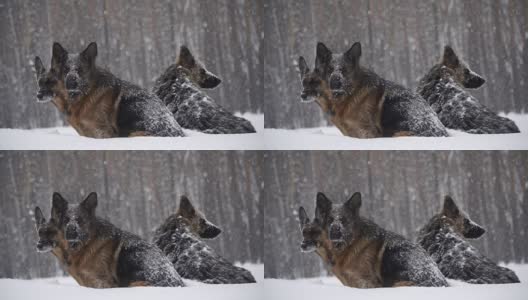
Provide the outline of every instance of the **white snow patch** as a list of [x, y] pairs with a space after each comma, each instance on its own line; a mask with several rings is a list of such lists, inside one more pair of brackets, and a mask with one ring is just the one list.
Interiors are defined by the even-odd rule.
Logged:
[[263, 286], [265, 293], [263, 299], [285, 300], [298, 299], [306, 300], [337, 299], [362, 299], [421, 300], [455, 300], [459, 299], [463, 300], [474, 299], [484, 300], [507, 299], [525, 299], [528, 292], [528, 265], [508, 265], [508, 267], [514, 270], [522, 282], [515, 284], [476, 285], [450, 280], [449, 283], [452, 287], [405, 287], [393, 288], [359, 289], [347, 287], [343, 286], [335, 277], [324, 277], [292, 280], [276, 279], [265, 279]]
[[492, 134], [476, 135], [454, 130], [448, 130], [451, 137], [407, 137], [387, 138], [361, 139], [343, 136], [335, 126], [313, 128], [289, 129], [277, 129], [265, 128], [264, 133], [264, 145], [266, 150], [385, 150], [528, 150], [528, 114], [501, 114], [513, 120], [519, 128], [522, 133], [510, 134]]
[[[124, 288], [104, 289], [94, 289], [79, 286], [72, 277], [55, 277], [31, 280], [9, 279], [0, 279], [1, 298], [12, 300], [24, 300], [29, 299], [48, 300], [73, 299], [77, 300], [122, 299], [132, 300], [141, 299], [198, 299], [202, 300], [213, 299], [217, 300], [228, 299], [232, 300], [241, 299], [258, 299], [261, 294], [261, 286], [258, 284], [237, 284], [209, 285], [198, 282], [188, 280], [184, 280], [187, 286], [171, 288], [149, 287]], [[251, 271], [257, 282], [262, 282], [263, 278], [264, 268], [263, 264], [237, 264]]]
[[190, 130], [184, 130], [186, 137], [140, 137], [126, 138], [96, 139], [79, 136], [75, 130], [71, 127], [40, 128], [36, 129], [0, 129], [0, 150], [259, 150], [263, 148], [264, 114], [245, 113], [236, 115], [248, 119], [256, 129], [257, 133], [245, 134], [225, 134], [213, 135]]

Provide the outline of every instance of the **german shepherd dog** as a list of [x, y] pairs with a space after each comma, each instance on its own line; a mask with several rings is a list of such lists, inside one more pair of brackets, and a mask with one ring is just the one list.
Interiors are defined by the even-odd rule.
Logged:
[[213, 74], [205, 69], [203, 65], [195, 58], [187, 47], [181, 46], [179, 56], [177, 62], [166, 69], [164, 73], [156, 80], [153, 91], [158, 97], [162, 99], [174, 116], [176, 120], [183, 128], [190, 129], [212, 134], [223, 134], [252, 133], [256, 132], [254, 128], [248, 120], [234, 115], [215, 102], [206, 94], [198, 88], [213, 88], [219, 85], [221, 80]]
[[173, 264], [178, 273], [184, 278], [199, 281], [210, 284], [227, 284], [250, 283], [256, 282], [250, 272], [242, 268], [235, 266], [219, 255], [200, 238], [211, 239], [216, 237], [222, 232], [219, 228], [207, 220], [202, 213], [195, 209], [187, 197], [181, 196], [179, 208], [177, 212], [169, 217], [156, 229], [153, 241], [165, 254]]
[[327, 116], [330, 118], [332, 123], [336, 125], [344, 135], [346, 130], [347, 129], [338, 127], [342, 124], [336, 116], [333, 104], [334, 104], [331, 100], [332, 96], [330, 90], [325, 81], [323, 81], [319, 74], [309, 68], [303, 56], [300, 56], [298, 62], [302, 86], [303, 88], [301, 94], [301, 102], [305, 103], [316, 102]]
[[323, 193], [318, 193], [316, 204], [324, 219], [325, 228], [332, 245], [334, 256], [334, 264], [333, 269], [338, 278], [348, 286], [363, 288], [410, 286], [447, 286], [446, 280], [431, 257], [418, 245], [411, 242], [399, 235], [382, 228], [373, 222], [359, 215], [361, 204], [361, 193], [356, 193], [348, 200], [344, 204], [335, 206]]
[[329, 239], [322, 220], [316, 216], [320, 214], [316, 211], [316, 215], [313, 221], [308, 217], [304, 207], [300, 206], [298, 213], [301, 233], [303, 238], [300, 247], [302, 252], [307, 253], [315, 252], [331, 270], [338, 279], [345, 285], [347, 285], [346, 278], [341, 276], [340, 269], [334, 267], [336, 266], [335, 262], [336, 254]]
[[139, 286], [184, 286], [182, 280], [168, 259], [156, 246], [145, 241], [135, 235], [122, 230], [107, 221], [96, 216], [95, 211], [97, 204], [97, 193], [91, 193], [79, 205], [71, 205], [58, 193], [54, 193], [52, 203], [52, 220], [64, 234], [68, 249], [67, 271], [82, 286], [97, 288], [128, 287]]
[[516, 283], [520, 282], [515, 273], [509, 269], [498, 265], [483, 255], [465, 239], [475, 239], [481, 237], [485, 232], [484, 228], [474, 222], [458, 207], [450, 196], [446, 196], [444, 200], [443, 208], [441, 212], [433, 217], [419, 232], [418, 242], [429, 254], [437, 264], [441, 271], [447, 278], [460, 280], [475, 284]]
[[330, 110], [333, 114], [331, 119], [344, 135], [359, 138], [390, 137], [397, 136], [448, 136], [447, 131], [429, 105], [422, 97], [395, 83], [382, 78], [372, 71], [359, 65], [362, 52], [361, 45], [358, 41], [349, 50], [342, 54], [334, 54], [322, 43], [317, 43], [315, 70], [316, 75], [327, 84], [321, 88], [328, 90], [322, 95], [331, 95], [330, 104]]
[[480, 134], [519, 133], [519, 129], [513, 121], [507, 118], [499, 116], [481, 103], [467, 91], [464, 89], [476, 89], [482, 86], [486, 82], [481, 76], [470, 70], [467, 64], [461, 60], [450, 46], [445, 46], [443, 55], [440, 63], [434, 66], [420, 81], [417, 92], [425, 98], [439, 117], [441, 121], [447, 128], [465, 131], [469, 133]]
[[35, 209], [34, 214], [36, 229], [38, 236], [38, 240], [36, 248], [39, 253], [44, 253], [51, 252], [59, 261], [62, 266], [67, 267], [69, 261], [68, 258], [68, 246], [63, 234], [58, 226], [54, 223], [53, 218], [47, 221], [38, 205]]
[[40, 57], [36, 56], [35, 59], [34, 64], [36, 75], [37, 83], [39, 88], [36, 96], [37, 98], [37, 102], [42, 103], [52, 102], [56, 106], [60, 113], [66, 114], [66, 108], [68, 104], [68, 96], [62, 84], [54, 74], [46, 69], [41, 61]]
[[58, 43], [53, 43], [51, 71], [49, 75], [41, 68], [36, 66], [39, 88], [42, 93], [48, 95], [45, 99], [50, 99], [49, 95], [55, 95], [54, 101], [59, 109], [64, 112], [70, 125], [82, 136], [101, 138], [141, 136], [168, 136], [172, 137], [184, 135], [182, 129], [172, 116], [171, 113], [161, 100], [153, 94], [133, 84], [118, 78], [108, 71], [96, 66], [97, 44], [93, 42], [82, 52], [78, 54], [70, 54]]

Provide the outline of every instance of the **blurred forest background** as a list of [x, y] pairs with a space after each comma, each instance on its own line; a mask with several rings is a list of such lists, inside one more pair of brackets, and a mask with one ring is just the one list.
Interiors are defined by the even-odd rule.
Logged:
[[98, 43], [98, 64], [107, 68], [119, 77], [151, 90], [155, 79], [170, 65], [175, 63], [180, 46], [186, 44], [208, 69], [224, 80], [217, 89], [205, 91], [218, 103], [234, 112], [262, 112], [263, 97], [261, 76], [263, 65], [262, 44], [263, 34], [262, 7], [258, 1], [234, 0], [154, 0], [150, 1], [130, 0], [44, 0], [40, 1], [26, 0], [1, 0], [0, 5], [0, 95], [2, 107], [0, 114], [0, 127], [25, 128], [60, 126], [66, 124], [52, 103], [40, 104], [36, 102], [37, 86], [32, 64], [35, 56], [40, 56], [48, 69], [50, 63], [52, 42], [57, 41], [72, 53], [80, 53], [92, 40]]
[[209, 220], [224, 229], [219, 238], [206, 242], [231, 262], [262, 262], [263, 230], [260, 197], [263, 187], [260, 157], [258, 152], [244, 151], [240, 152], [234, 151], [159, 152], [149, 151], [65, 151], [42, 151], [24, 152], [9, 151], [0, 153], [0, 185], [2, 189], [0, 196], [0, 277], [19, 278], [32, 278], [63, 275], [60, 265], [51, 253], [37, 253], [36, 248], [37, 235], [35, 229], [33, 212], [36, 205], [41, 207], [47, 217], [50, 213], [52, 192], [58, 191], [71, 202], [79, 202], [92, 191], [98, 192], [99, 199], [96, 214], [109, 220], [117, 226], [151, 241], [153, 231], [167, 217], [177, 211], [180, 195], [187, 195], [199, 210], [203, 212]]
[[317, 41], [323, 42], [334, 52], [344, 53], [355, 41], [360, 41], [363, 47], [362, 64], [371, 68], [381, 76], [415, 90], [419, 79], [440, 59], [444, 44], [451, 44], [472, 69], [486, 78], [488, 82], [480, 89], [472, 92], [482, 103], [498, 112], [528, 112], [528, 1], [524, 0], [329, 0], [298, 0], [294, 1], [270, 0], [264, 3], [265, 57], [264, 80], [265, 117], [266, 127], [279, 128], [290, 128], [323, 126], [330, 124], [316, 103], [304, 104], [300, 102], [301, 85], [297, 65], [298, 56], [304, 56], [312, 69], [315, 61], [315, 49]]
[[528, 256], [528, 152], [475, 151], [442, 152], [396, 151], [333, 151], [329, 152], [309, 151], [302, 152], [284, 151], [274, 151], [265, 153], [264, 179], [266, 177], [266, 187], [263, 198], [265, 215], [264, 228], [264, 252], [265, 278], [295, 278], [327, 275], [326, 268], [316, 253], [302, 253], [300, 249], [301, 235], [299, 227], [297, 212], [299, 206], [304, 206], [312, 219], [314, 214], [316, 193], [321, 190], [336, 203], [342, 203], [357, 191], [362, 193], [363, 201], [360, 213], [385, 228], [401, 234], [414, 241], [420, 228], [435, 214], [440, 212], [444, 195], [449, 194], [472, 219], [486, 228], [487, 232], [480, 240], [471, 241], [482, 253], [499, 262], [527, 262]]

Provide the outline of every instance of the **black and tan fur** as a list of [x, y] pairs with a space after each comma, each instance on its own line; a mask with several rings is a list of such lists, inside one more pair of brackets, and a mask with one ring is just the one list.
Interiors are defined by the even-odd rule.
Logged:
[[356, 193], [342, 205], [334, 205], [323, 193], [318, 193], [316, 203], [322, 223], [332, 246], [333, 262], [332, 271], [345, 285], [360, 288], [393, 287], [404, 286], [446, 286], [447, 282], [434, 262], [421, 247], [392, 232], [385, 230], [373, 222], [359, 215], [359, 210], [361, 206], [361, 194]]
[[34, 211], [35, 225], [38, 236], [37, 246], [36, 247], [38, 252], [43, 253], [51, 252], [59, 261], [62, 266], [66, 268], [69, 263], [68, 256], [68, 246], [66, 241], [62, 232], [53, 219], [47, 220], [43, 215], [41, 209], [37, 206]]
[[305, 209], [301, 206], [298, 213], [300, 225], [300, 229], [302, 234], [301, 251], [307, 253], [314, 252], [322, 259], [325, 264], [337, 278], [341, 281], [343, 285], [347, 285], [346, 278], [342, 276], [338, 269], [334, 268], [336, 265], [336, 253], [333, 248], [322, 220], [317, 217], [317, 211], [316, 216], [312, 221], [307, 215]]
[[42, 103], [52, 102], [56, 107], [61, 114], [66, 114], [68, 102], [68, 96], [63, 85], [63, 82], [58, 80], [55, 74], [54, 74], [45, 68], [39, 56], [35, 57], [34, 64], [38, 89], [36, 97], [37, 97], [37, 102]]
[[316, 51], [315, 75], [326, 84], [319, 87], [323, 92], [319, 94], [330, 104], [328, 110], [331, 114], [331, 120], [340, 130], [344, 135], [359, 138], [391, 137], [396, 136], [447, 136], [447, 131], [438, 118], [423, 98], [409, 90], [397, 84], [382, 78], [372, 71], [359, 65], [362, 52], [360, 43], [354, 43], [350, 49], [342, 54], [334, 54], [322, 43], [318, 43]]
[[[92, 42], [83, 52], [76, 54], [70, 54], [58, 43], [53, 43], [52, 62], [49, 76], [57, 82], [54, 91], [54, 102], [60, 111], [64, 113], [69, 124], [82, 136], [97, 138], [126, 137], [133, 136], [183, 136], [183, 131], [168, 109], [158, 97], [131, 83], [118, 78], [108, 71], [96, 66], [97, 44]], [[51, 85], [53, 81], [43, 82], [38, 82], [41, 90], [47, 85]]]
[[67, 256], [66, 267], [68, 272], [82, 286], [97, 288], [104, 288], [142, 286], [183, 286], [183, 282], [168, 259], [156, 246], [145, 241], [135, 235], [119, 229], [106, 220], [96, 217], [95, 212], [97, 204], [97, 195], [92, 193], [78, 205], [70, 205], [59, 193], [53, 193], [52, 220], [63, 233], [67, 244]]

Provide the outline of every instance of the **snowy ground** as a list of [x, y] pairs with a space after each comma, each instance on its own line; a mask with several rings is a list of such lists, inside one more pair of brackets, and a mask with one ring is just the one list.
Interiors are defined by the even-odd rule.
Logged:
[[475, 135], [453, 130], [449, 130], [450, 137], [441, 138], [419, 137], [379, 138], [373, 139], [360, 139], [343, 136], [336, 127], [305, 128], [292, 130], [282, 129], [264, 129], [264, 145], [266, 150], [524, 150], [528, 149], [528, 114], [509, 114], [508, 117], [514, 120], [520, 129], [521, 133], [515, 134]]
[[301, 300], [348, 299], [413, 300], [447, 300], [454, 300], [461, 299], [465, 300], [476, 299], [480, 300], [515, 299], [528, 299], [528, 265], [510, 265], [509, 267], [513, 269], [521, 280], [521, 284], [479, 285], [472, 285], [461, 282], [454, 281], [450, 281], [451, 287], [441, 288], [404, 287], [396, 288], [362, 289], [349, 288], [344, 286], [334, 277], [328, 277], [294, 280], [266, 279], [264, 282], [265, 299], [282, 300], [303, 299]]
[[242, 116], [249, 120], [258, 132], [253, 134], [211, 135], [189, 130], [184, 130], [187, 136], [179, 138], [151, 137], [118, 138], [106, 139], [96, 139], [79, 136], [72, 127], [43, 128], [27, 130], [0, 128], [0, 150], [259, 150], [263, 148], [263, 141], [262, 134], [264, 126], [264, 114], [243, 114]]
[[[239, 299], [243, 300], [260, 299], [262, 288], [261, 284], [207, 285], [192, 281], [185, 280], [187, 287], [183, 288], [161, 288], [147, 287], [104, 289], [96, 289], [81, 287], [70, 277], [59, 277], [57, 278], [49, 278], [30, 280], [8, 279], [0, 279], [0, 298], [7, 300], [26, 300], [30, 299], [45, 300], [52, 300], [69, 299], [82, 300], [125, 299], [129, 300], [142, 299], [147, 299], [151, 300], [158, 299], [197, 299], [204, 300], [211, 299], [220, 300], [224, 299], [235, 300]], [[264, 266], [260, 264], [247, 264], [241, 265], [252, 272], [258, 283], [263, 281]]]

